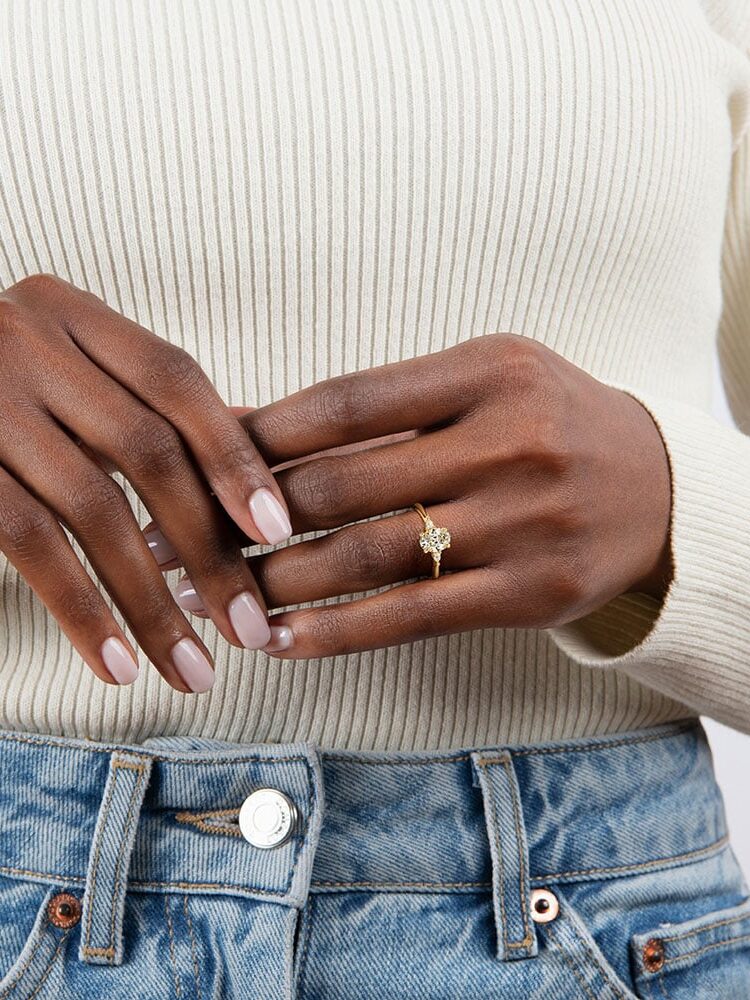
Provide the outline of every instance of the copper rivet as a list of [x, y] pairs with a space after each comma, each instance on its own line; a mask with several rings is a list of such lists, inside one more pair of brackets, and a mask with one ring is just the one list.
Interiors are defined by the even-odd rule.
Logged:
[[71, 928], [79, 922], [81, 915], [81, 901], [75, 896], [65, 892], [57, 894], [50, 899], [47, 909], [49, 920], [54, 926], [65, 929]]
[[534, 889], [531, 894], [531, 899], [532, 919], [538, 923], [546, 923], [555, 920], [559, 913], [559, 903], [556, 896], [549, 889]]
[[651, 938], [645, 945], [643, 949], [643, 960], [645, 968], [651, 972], [657, 972], [663, 967], [665, 959], [665, 951], [663, 941]]

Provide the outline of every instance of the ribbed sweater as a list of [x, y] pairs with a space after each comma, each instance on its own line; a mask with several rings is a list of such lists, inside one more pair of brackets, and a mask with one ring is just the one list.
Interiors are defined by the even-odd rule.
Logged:
[[[5, 0], [0, 6], [0, 287], [36, 272], [55, 272], [192, 353], [231, 405], [261, 405], [329, 376], [434, 351], [495, 330], [536, 338], [603, 381], [633, 394], [650, 411], [665, 441], [671, 469], [674, 579], [663, 601], [640, 594], [621, 596], [576, 623], [548, 630], [488, 629], [323, 660], [281, 662], [227, 645], [210, 622], [197, 626], [217, 662], [217, 683], [206, 695], [178, 694], [146, 662], [132, 687], [107, 686], [94, 677], [12, 566], [0, 562], [0, 726], [13, 729], [137, 742], [151, 735], [185, 734], [246, 742], [313, 741], [324, 747], [422, 749], [544, 740], [617, 731], [702, 713], [750, 731], [750, 4], [743, 0], [98, 0]], [[711, 416], [712, 358], [716, 349], [736, 429]], [[127, 488], [143, 524], [148, 516]]]

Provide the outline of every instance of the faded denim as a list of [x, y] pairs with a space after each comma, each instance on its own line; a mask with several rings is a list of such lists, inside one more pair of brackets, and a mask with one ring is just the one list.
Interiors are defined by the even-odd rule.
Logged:
[[[0, 1000], [111, 998], [362, 1000], [547, 1000], [740, 1000], [750, 998], [750, 899], [727, 837], [725, 815], [703, 729], [695, 719], [637, 732], [533, 746], [488, 747], [433, 753], [324, 752], [310, 744], [245, 746], [191, 738], [155, 738], [130, 747], [19, 733], [0, 733]], [[292, 839], [273, 849], [256, 849], [242, 837], [236, 818], [244, 798], [259, 786], [280, 789], [294, 802], [301, 816]], [[532, 890], [549, 888], [559, 903], [559, 914], [547, 924], [533, 919]], [[78, 909], [73, 927], [52, 919], [61, 892], [69, 893]]]

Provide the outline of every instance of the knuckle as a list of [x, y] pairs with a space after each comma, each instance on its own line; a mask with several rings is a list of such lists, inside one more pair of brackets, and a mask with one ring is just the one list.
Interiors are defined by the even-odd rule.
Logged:
[[310, 656], [321, 657], [337, 654], [346, 654], [354, 650], [354, 643], [347, 628], [345, 609], [333, 604], [321, 609], [300, 612], [295, 624], [295, 634], [303, 637], [304, 646], [310, 651]]
[[238, 438], [231, 441], [223, 441], [220, 446], [210, 458], [210, 470], [213, 478], [220, 481], [236, 482], [240, 476], [245, 476], [250, 482], [257, 481], [265, 485], [267, 481], [267, 474], [263, 474], [254, 458], [249, 440]]
[[206, 391], [206, 376], [198, 364], [186, 350], [166, 342], [159, 342], [155, 348], [149, 375], [154, 390], [163, 395], [165, 391], [179, 397], [189, 397], [193, 405], [197, 395]]
[[64, 280], [53, 274], [47, 273], [37, 273], [22, 277], [9, 291], [14, 297], [20, 300], [32, 302], [59, 296], [68, 286]]
[[329, 566], [332, 572], [344, 575], [345, 579], [356, 584], [373, 585], [382, 577], [384, 571], [389, 564], [389, 556], [386, 545], [383, 540], [376, 537], [375, 533], [364, 534], [357, 530], [347, 531], [345, 530], [337, 533], [340, 537], [335, 536], [329, 554]]
[[576, 467], [576, 449], [569, 439], [562, 421], [549, 414], [541, 414], [527, 423], [525, 434], [519, 441], [520, 456], [530, 462], [533, 466], [555, 478], [566, 480], [572, 475]]
[[335, 526], [336, 520], [335, 513], [341, 506], [341, 493], [344, 488], [337, 474], [337, 459], [323, 457], [307, 464], [294, 467], [287, 474], [283, 489], [288, 502], [301, 515], [305, 522], [322, 527]]
[[26, 560], [42, 553], [47, 560], [57, 533], [56, 521], [47, 510], [34, 502], [20, 505], [5, 503], [0, 497], [0, 536], [3, 550], [11, 558]]
[[570, 620], [571, 611], [577, 608], [585, 599], [587, 595], [586, 579], [587, 575], [579, 558], [568, 557], [558, 561], [554, 569], [549, 573], [545, 582], [544, 590], [548, 598], [554, 625]]
[[94, 475], [82, 476], [71, 489], [63, 504], [63, 516], [71, 528], [84, 531], [99, 526], [110, 528], [124, 524], [130, 511], [125, 495], [116, 482], [107, 475]]
[[530, 337], [514, 334], [504, 334], [500, 351], [500, 364], [503, 375], [517, 390], [537, 390], [548, 381], [550, 369], [550, 360], [543, 344]]
[[320, 384], [314, 396], [312, 419], [324, 426], [345, 426], [350, 429], [358, 427], [371, 410], [372, 394], [368, 389], [367, 379], [357, 373], [338, 376]]
[[98, 590], [89, 582], [84, 581], [79, 585], [69, 581], [62, 589], [59, 599], [59, 609], [61, 617], [69, 625], [90, 631], [93, 623], [105, 617], [105, 604]]
[[180, 437], [171, 425], [157, 416], [145, 416], [140, 421], [136, 433], [128, 436], [122, 446], [124, 458], [130, 468], [141, 474], [146, 474], [155, 478], [165, 478], [171, 476], [182, 466], [186, 459], [185, 451]]
[[25, 327], [25, 319], [23, 310], [17, 303], [10, 299], [5, 297], [0, 297], [0, 337], [4, 343], [15, 341], [18, 337]]
[[[242, 570], [244, 561], [241, 552], [235, 539], [223, 539], [211, 538], [210, 542], [194, 547], [190, 561], [190, 565], [185, 566], [189, 577], [195, 582], [220, 580], [226, 584], [230, 579], [238, 578], [238, 582], [243, 582]], [[207, 531], [206, 538], [210, 537]]]

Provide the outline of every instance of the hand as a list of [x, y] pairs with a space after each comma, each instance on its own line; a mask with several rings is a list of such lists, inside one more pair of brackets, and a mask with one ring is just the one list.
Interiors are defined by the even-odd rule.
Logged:
[[[172, 686], [184, 692], [206, 690], [214, 679], [209, 654], [175, 602], [157, 565], [183, 564], [194, 580], [206, 608], [224, 637], [234, 645], [261, 646], [271, 639], [262, 595], [242, 555], [233, 525], [255, 541], [278, 542], [291, 533], [284, 500], [267, 466], [197, 364], [185, 353], [107, 307], [101, 300], [52, 276], [28, 277], [0, 295], [0, 548], [46, 605], [97, 676], [108, 682], [128, 683], [138, 674], [135, 653], [67, 539], [62, 524], [72, 533], [132, 629], [140, 646]], [[129, 480], [162, 529], [151, 534], [151, 551], [121, 488], [106, 472], [115, 467]]]
[[[246, 415], [242, 421], [270, 465], [307, 459], [276, 474], [288, 502], [295, 532], [339, 528], [323, 537], [301, 542], [248, 560], [270, 606], [277, 608], [404, 583], [383, 593], [338, 604], [285, 612], [269, 619], [279, 630], [269, 651], [286, 658], [320, 657], [392, 645], [441, 634], [487, 627], [544, 628], [575, 620], [625, 592], [640, 590], [660, 596], [669, 581], [670, 470], [661, 437], [649, 413], [631, 395], [605, 385], [537, 341], [507, 333], [473, 339], [446, 351], [324, 381]], [[431, 559], [417, 545], [422, 523], [410, 504], [420, 500], [437, 525], [449, 528], [453, 545], [442, 554], [442, 576], [431, 580]], [[312, 456], [328, 449], [409, 431], [411, 438], [345, 454]], [[400, 511], [367, 524], [353, 521]]]

